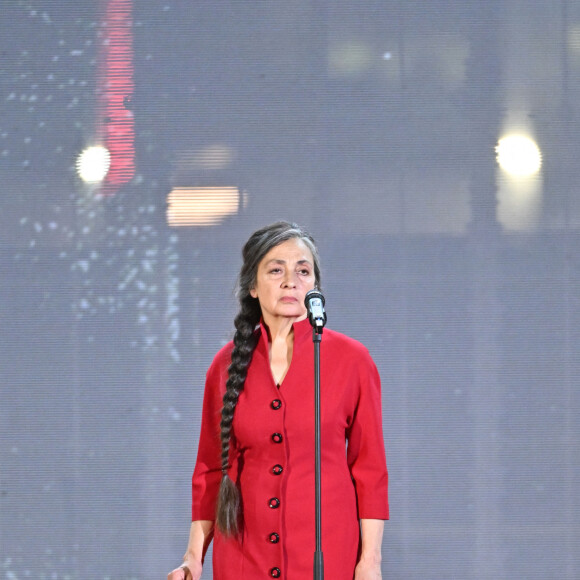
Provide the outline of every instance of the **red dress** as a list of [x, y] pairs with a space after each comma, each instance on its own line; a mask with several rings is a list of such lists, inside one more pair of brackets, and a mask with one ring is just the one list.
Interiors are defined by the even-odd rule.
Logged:
[[[276, 577], [292, 580], [312, 578], [315, 547], [314, 444], [314, 354], [310, 322], [305, 320], [294, 324], [294, 346], [291, 364], [281, 386], [275, 384], [270, 368], [267, 335], [263, 327], [234, 416], [230, 476], [241, 489], [243, 516], [242, 529], [239, 538], [226, 538], [216, 531], [214, 538], [213, 567], [215, 580], [253, 580]], [[321, 344], [321, 429], [322, 547], [325, 577], [331, 580], [352, 580], [359, 550], [359, 518], [388, 519], [387, 473], [382, 430], [380, 381], [376, 367], [363, 344], [325, 328]], [[214, 520], [217, 494], [221, 476], [219, 427], [222, 401], [233, 344], [229, 344], [219, 351], [207, 373], [198, 455], [192, 481], [192, 520]]]

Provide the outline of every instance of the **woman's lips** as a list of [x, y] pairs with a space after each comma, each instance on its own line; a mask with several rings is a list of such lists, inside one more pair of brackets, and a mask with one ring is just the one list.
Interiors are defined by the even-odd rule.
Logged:
[[298, 302], [296, 298], [288, 296], [287, 296], [280, 298], [281, 302], [288, 303], [296, 303]]

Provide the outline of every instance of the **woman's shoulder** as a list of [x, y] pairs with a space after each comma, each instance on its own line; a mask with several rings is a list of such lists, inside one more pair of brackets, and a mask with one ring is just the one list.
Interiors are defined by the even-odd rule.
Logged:
[[322, 338], [323, 349], [325, 341], [328, 344], [328, 348], [340, 349], [347, 354], [358, 355], [364, 358], [370, 358], [370, 354], [366, 346], [358, 340], [348, 335], [331, 329], [325, 329]]
[[380, 380], [377, 366], [371, 354], [366, 346], [361, 342], [351, 336], [335, 331], [329, 329], [325, 329], [323, 334], [321, 350], [323, 356], [327, 364], [334, 368], [339, 373], [348, 373], [356, 371], [361, 378], [366, 377], [365, 382], [369, 379], [374, 384], [380, 384]]
[[231, 362], [231, 355], [233, 348], [233, 341], [229, 341], [222, 346], [217, 352], [214, 357], [211, 363], [209, 368], [208, 373], [215, 372], [221, 372], [226, 371]]
[[[231, 363], [232, 352], [234, 348], [234, 340], [230, 340], [224, 343], [214, 356], [209, 368], [209, 372], [218, 370], [222, 372], [227, 370], [227, 369]], [[260, 330], [258, 327], [255, 331], [256, 339], [259, 339]]]
[[234, 345], [233, 340], [225, 342], [222, 346], [217, 352], [214, 357], [214, 360], [220, 360], [226, 358], [230, 358]]

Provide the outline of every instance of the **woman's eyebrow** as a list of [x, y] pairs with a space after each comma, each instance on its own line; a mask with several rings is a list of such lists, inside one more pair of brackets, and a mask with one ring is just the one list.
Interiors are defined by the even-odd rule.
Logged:
[[[276, 264], [286, 264], [286, 260], [273, 258], [268, 261], [267, 264], [275, 263]], [[298, 260], [297, 264], [301, 265], [305, 264], [312, 265], [310, 261], [306, 259]]]

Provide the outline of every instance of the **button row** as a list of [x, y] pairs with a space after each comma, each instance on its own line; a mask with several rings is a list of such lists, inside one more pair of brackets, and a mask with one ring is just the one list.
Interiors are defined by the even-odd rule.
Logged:
[[[275, 578], [280, 578], [282, 573], [279, 567], [272, 567], [269, 572], [270, 577]], [[279, 508], [281, 502], [278, 498], [274, 497], [270, 499], [268, 504], [271, 509], [275, 509]], [[280, 540], [279, 533], [273, 532], [268, 537], [268, 541], [272, 544], [277, 544]], [[283, 471], [283, 465], [277, 464], [272, 467], [272, 475], [281, 475]], [[282, 401], [279, 399], [274, 399], [270, 405], [273, 410], [279, 410], [282, 406]], [[271, 437], [272, 441], [278, 444], [283, 442], [283, 436], [279, 433], [273, 433]]]

